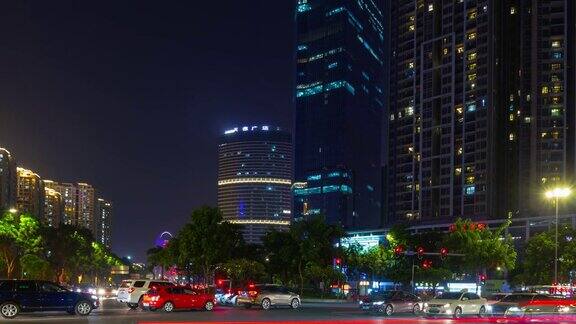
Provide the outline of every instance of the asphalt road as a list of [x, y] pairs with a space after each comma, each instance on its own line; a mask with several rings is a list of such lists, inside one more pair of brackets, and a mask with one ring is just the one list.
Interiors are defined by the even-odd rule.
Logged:
[[198, 311], [178, 311], [173, 313], [153, 312], [138, 310], [129, 310], [124, 305], [112, 300], [104, 300], [100, 308], [87, 317], [79, 317], [60, 312], [51, 312], [22, 314], [12, 320], [6, 320], [1, 322], [20, 323], [71, 323], [135, 324], [170, 323], [270, 323], [293, 324], [365, 324], [375, 324], [444, 323], [503, 323], [576, 323], [576, 317], [556, 318], [548, 317], [532, 319], [528, 321], [485, 318], [463, 318], [458, 320], [444, 319], [427, 319], [410, 315], [397, 315], [390, 317], [385, 317], [374, 314], [367, 314], [358, 309], [355, 304], [315, 303], [304, 303], [300, 309], [294, 310], [283, 308], [273, 309], [266, 311], [258, 309], [248, 309], [217, 306], [212, 312]]

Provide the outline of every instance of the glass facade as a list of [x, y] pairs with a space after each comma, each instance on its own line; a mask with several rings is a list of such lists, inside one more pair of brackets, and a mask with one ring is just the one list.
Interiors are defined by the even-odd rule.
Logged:
[[347, 228], [374, 228], [381, 226], [381, 141], [383, 101], [384, 33], [382, 4], [371, 0], [298, 0], [296, 13], [297, 27], [297, 68], [295, 138], [295, 151], [294, 218], [298, 219], [321, 214], [332, 224], [340, 224]]
[[270, 229], [286, 230], [290, 224], [291, 218], [292, 152], [292, 139], [290, 134], [276, 127], [266, 126], [252, 126], [248, 127], [240, 127], [229, 130], [221, 137], [218, 149], [218, 206], [225, 220], [244, 226], [242, 230], [245, 240], [249, 243], [261, 243], [261, 239]]
[[16, 207], [16, 201], [17, 179], [16, 166], [13, 158], [9, 151], [0, 147], [0, 210], [8, 210]]

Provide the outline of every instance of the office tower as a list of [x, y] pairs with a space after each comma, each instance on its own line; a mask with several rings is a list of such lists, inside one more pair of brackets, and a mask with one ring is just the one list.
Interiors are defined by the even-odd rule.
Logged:
[[78, 191], [76, 185], [69, 183], [61, 183], [53, 181], [47, 180], [43, 180], [46, 187], [54, 190], [60, 193], [62, 197], [63, 203], [63, 213], [60, 223], [67, 225], [77, 225], [77, 201], [78, 197], [77, 193]]
[[95, 225], [94, 236], [95, 240], [101, 243], [107, 247], [107, 248], [111, 248], [112, 221], [112, 217], [113, 213], [112, 203], [108, 201], [101, 198], [98, 198], [96, 202]]
[[17, 177], [16, 167], [14, 159], [8, 150], [0, 147], [0, 211], [7, 211], [16, 208]]
[[[522, 200], [520, 207], [521, 214], [529, 216], [534, 215], [544, 215], [553, 213], [553, 206], [542, 202], [543, 192], [558, 185], [573, 185], [575, 178], [576, 156], [575, 80], [575, 47], [576, 3], [571, 0], [558, 0], [540, 1], [521, 1], [522, 5], [511, 8], [522, 20], [521, 34], [518, 38], [522, 44], [522, 51], [514, 54], [521, 56], [522, 93], [520, 100], [519, 118], [520, 170], [520, 196]], [[575, 204], [568, 201], [560, 205], [561, 212], [574, 212]]]
[[514, 6], [517, 1], [492, 0], [476, 1], [404, 1], [396, 0], [391, 2], [391, 36], [389, 140], [388, 182], [388, 223], [403, 221], [435, 222], [452, 220], [457, 217], [479, 219], [507, 217], [518, 210], [518, 161], [517, 130], [518, 120], [524, 117], [519, 114], [520, 72], [520, 17]]
[[19, 167], [17, 167], [17, 211], [22, 214], [26, 213], [35, 217], [39, 220], [43, 217], [44, 197], [44, 185], [39, 175], [30, 170]]
[[296, 89], [294, 218], [299, 219], [321, 214], [325, 216], [328, 223], [339, 224], [349, 229], [373, 228], [381, 226], [381, 147], [382, 113], [384, 109], [383, 74], [385, 67], [383, 48], [384, 34], [382, 5], [371, 0], [346, 1], [342, 0], [298, 0], [296, 13], [297, 27], [297, 80]]
[[247, 126], [227, 130], [220, 139], [218, 150], [218, 206], [225, 220], [234, 223], [243, 225], [243, 234], [247, 243], [261, 243], [261, 238], [271, 229], [284, 230], [290, 225], [291, 215], [292, 155], [292, 139], [290, 134], [277, 127], [267, 126]]
[[79, 183], [76, 185], [77, 195], [77, 202], [76, 225], [88, 229], [94, 233], [95, 225], [94, 221], [95, 209], [95, 190], [90, 184], [84, 183]]
[[64, 209], [64, 205], [63, 201], [62, 196], [59, 192], [53, 189], [49, 188], [45, 186], [44, 210], [44, 214], [42, 220], [43, 223], [50, 227], [59, 227], [62, 217]]

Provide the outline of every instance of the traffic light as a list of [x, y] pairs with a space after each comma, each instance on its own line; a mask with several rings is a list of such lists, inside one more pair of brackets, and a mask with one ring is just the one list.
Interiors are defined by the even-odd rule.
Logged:
[[426, 270], [430, 269], [432, 266], [432, 261], [430, 260], [424, 260], [422, 263], [422, 268]]
[[443, 261], [447, 256], [448, 254], [448, 249], [446, 247], [442, 247], [440, 250], [440, 256]]
[[333, 262], [335, 268], [339, 268], [341, 266], [342, 260], [339, 258], [335, 258], [334, 257]]
[[486, 283], [486, 275], [482, 274], [480, 276], [479, 274], [479, 279], [480, 285], [485, 285]]
[[395, 256], [398, 256], [404, 253], [404, 246], [402, 245], [398, 245], [394, 248], [394, 252]]
[[417, 253], [418, 258], [422, 258], [425, 252], [424, 248], [422, 246], [418, 246], [416, 251]]

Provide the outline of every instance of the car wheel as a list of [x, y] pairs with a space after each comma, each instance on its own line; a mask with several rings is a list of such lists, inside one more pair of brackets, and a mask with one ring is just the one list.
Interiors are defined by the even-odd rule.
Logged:
[[0, 307], [0, 314], [5, 318], [13, 318], [17, 316], [20, 310], [19, 306], [16, 303], [12, 302], [5, 302], [7, 303], [3, 303]]
[[459, 307], [457, 307], [454, 311], [453, 317], [456, 319], [460, 318], [462, 315], [462, 309]]
[[270, 309], [271, 305], [271, 303], [270, 299], [266, 298], [265, 297], [262, 301], [261, 305], [262, 309], [266, 310]]
[[127, 303], [127, 305], [130, 309], [134, 310], [138, 308], [138, 303]]
[[90, 314], [92, 310], [92, 307], [90, 303], [86, 301], [81, 301], [77, 303], [75, 307], [75, 313], [78, 315], [82, 316], [86, 316]]
[[415, 304], [413, 307], [413, 311], [412, 309], [413, 314], [417, 315], [418, 314], [420, 313], [420, 308], [418, 304]]
[[166, 312], [172, 312], [174, 309], [174, 304], [171, 302], [169, 301], [164, 304], [163, 309]]
[[486, 308], [484, 306], [480, 306], [482, 307], [479, 309], [478, 317], [482, 318], [483, 317], [486, 315]]
[[207, 301], [205, 305], [204, 304], [204, 309], [207, 311], [212, 311], [214, 307], [214, 303], [210, 301]]
[[393, 313], [393, 306], [391, 304], [387, 304], [385, 308], [384, 309], [384, 314], [387, 316], [391, 316]]
[[297, 309], [300, 305], [299, 299], [295, 298], [291, 301], [290, 305], [292, 309]]
[[245, 309], [250, 309], [252, 306], [252, 304], [247, 303], [243, 305]]

